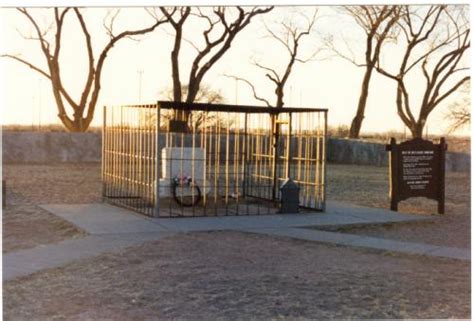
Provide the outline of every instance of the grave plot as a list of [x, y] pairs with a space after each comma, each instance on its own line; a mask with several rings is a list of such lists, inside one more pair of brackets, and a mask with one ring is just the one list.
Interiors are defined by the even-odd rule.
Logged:
[[158, 104], [104, 107], [102, 176], [103, 182], [103, 197], [108, 202], [129, 208], [152, 217], [173, 217], [274, 214], [284, 208], [281, 188], [283, 183], [289, 179], [293, 184], [286, 184], [298, 187], [298, 193], [288, 193], [296, 196], [297, 210], [323, 211], [325, 207], [327, 109], [309, 108], [270, 108], [266, 107], [166, 102], [159, 100]]

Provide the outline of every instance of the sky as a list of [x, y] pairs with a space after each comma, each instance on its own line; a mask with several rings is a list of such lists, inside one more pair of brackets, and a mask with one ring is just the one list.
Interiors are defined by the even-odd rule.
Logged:
[[[167, 25], [150, 34], [140, 37], [140, 41], [123, 39], [111, 51], [104, 66], [101, 91], [92, 126], [100, 126], [102, 122], [102, 106], [145, 103], [153, 103], [165, 97], [159, 95], [171, 87], [171, 71], [170, 54], [172, 46], [172, 29]], [[262, 19], [269, 25], [290, 16], [296, 7], [280, 6], [270, 13], [256, 18], [237, 38], [230, 49], [206, 75], [203, 82], [215, 90], [220, 91], [228, 104], [259, 105], [248, 86], [224, 75], [233, 75], [246, 78], [255, 84], [260, 95], [274, 102], [273, 87], [261, 70], [250, 63], [254, 59], [280, 71], [287, 59], [286, 49], [273, 39], [266, 37]], [[316, 60], [303, 64], [296, 64], [286, 87], [286, 106], [329, 108], [329, 126], [349, 125], [355, 114], [364, 70], [338, 57], [331, 57], [323, 52]], [[2, 107], [1, 124], [41, 125], [59, 122], [49, 81], [38, 73], [15, 61], [3, 58], [0, 62], [2, 89], [1, 101]], [[330, 6], [297, 7], [308, 15], [318, 9], [318, 19], [314, 27], [314, 33], [304, 39], [301, 56], [306, 57], [314, 50], [322, 46], [321, 38], [331, 33], [336, 39], [344, 38], [358, 59], [362, 62], [364, 51], [364, 34], [351, 18], [339, 12]], [[371, 85], [362, 132], [405, 131], [404, 126], [396, 112], [394, 82], [374, 72]], [[71, 15], [66, 22], [61, 54], [62, 74], [65, 85], [77, 100], [85, 80], [86, 55], [83, 35], [78, 31], [78, 21]], [[45, 63], [37, 41], [24, 39], [21, 35], [33, 34], [26, 18], [11, 8], [2, 8], [0, 12], [2, 38], [0, 53], [18, 54], [44, 69]], [[101, 22], [109, 9], [99, 8], [86, 8], [85, 17], [90, 29], [96, 57], [106, 43], [107, 37]], [[144, 9], [126, 7], [121, 9], [116, 22], [116, 30], [120, 33], [126, 26], [136, 29], [149, 25], [152, 21]], [[455, 93], [430, 115], [428, 122], [429, 134], [444, 134], [449, 126], [446, 116], [449, 105], [463, 97]], [[180, 66], [182, 74], [182, 81], [186, 82], [194, 50], [188, 43], [183, 43]], [[388, 45], [383, 54], [383, 59], [389, 67], [399, 59], [400, 51], [396, 45]], [[201, 25], [192, 22], [185, 26], [185, 37], [199, 43]], [[47, 26], [52, 17], [51, 9], [30, 9], [42, 25]], [[415, 101], [423, 90], [422, 75], [410, 82]], [[335, 42], [338, 47], [344, 49], [343, 42]], [[468, 128], [457, 134], [470, 134]]]

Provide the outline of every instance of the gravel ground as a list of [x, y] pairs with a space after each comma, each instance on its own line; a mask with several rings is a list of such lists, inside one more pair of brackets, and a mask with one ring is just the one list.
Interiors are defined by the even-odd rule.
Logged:
[[361, 318], [470, 318], [470, 263], [460, 261], [386, 253], [325, 245], [304, 241], [228, 231], [182, 234], [153, 243], [127, 249], [115, 254], [108, 254], [37, 274], [14, 281], [4, 283], [4, 320], [239, 320]]
[[[355, 228], [344, 228], [337, 231], [356, 234], [400, 240], [446, 246], [469, 248], [471, 239], [470, 202], [471, 197], [470, 188], [470, 175], [466, 173], [447, 172], [446, 177], [446, 186], [445, 215], [436, 215], [436, 221], [428, 223], [391, 224], [382, 226], [371, 226]], [[328, 169], [328, 199], [346, 202], [363, 206], [389, 208], [388, 185], [388, 172], [386, 168], [368, 166], [330, 165]], [[437, 202], [422, 198], [415, 198], [400, 202], [399, 211], [424, 215], [434, 215], [437, 210]]]

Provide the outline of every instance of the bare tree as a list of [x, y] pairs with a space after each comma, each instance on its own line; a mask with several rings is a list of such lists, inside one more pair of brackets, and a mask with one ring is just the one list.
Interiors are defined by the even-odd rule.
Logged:
[[365, 58], [364, 63], [358, 63], [348, 44], [350, 54], [347, 54], [336, 47], [332, 39], [329, 39], [326, 43], [331, 50], [344, 59], [350, 62], [356, 66], [365, 68], [356, 113], [352, 121], [349, 133], [349, 137], [354, 138], [359, 138], [363, 120], [365, 116], [365, 112], [369, 91], [370, 81], [377, 62], [380, 56], [383, 45], [386, 41], [394, 38], [396, 34], [396, 26], [400, 16], [400, 8], [397, 6], [370, 6], [363, 5], [359, 6], [347, 6], [343, 7], [344, 12], [348, 13], [362, 29], [365, 34]]
[[[433, 5], [428, 8], [415, 6], [404, 6], [402, 18], [399, 23], [406, 45], [402, 60], [397, 72], [391, 73], [378, 62], [377, 69], [380, 73], [395, 81], [397, 85], [397, 91], [396, 102], [398, 114], [405, 125], [410, 129], [412, 136], [421, 138], [424, 127], [431, 112], [444, 100], [470, 79], [469, 68], [463, 66], [463, 59], [470, 45], [470, 27], [466, 17], [466, 6]], [[414, 70], [421, 72], [424, 78], [425, 87], [419, 107], [419, 114], [416, 119], [413, 113], [413, 107], [409, 92], [411, 87], [407, 85], [407, 79], [409, 75], [414, 74]]]
[[[197, 94], [196, 95], [194, 102], [203, 103], [215, 104], [224, 103], [225, 99], [221, 92], [217, 90], [212, 89], [208, 84], [201, 84]], [[200, 128], [205, 125], [214, 125], [218, 118], [216, 113], [211, 113], [200, 111], [192, 111], [189, 117], [188, 122], [189, 127], [195, 126], [196, 128]], [[162, 91], [159, 96], [165, 97], [168, 101], [173, 101], [174, 97], [174, 92], [173, 88]], [[184, 84], [181, 88], [182, 92], [182, 96], [186, 96], [188, 91], [188, 86]], [[169, 120], [173, 118], [174, 114], [170, 113], [162, 115], [163, 119]]]
[[[221, 103], [225, 100], [220, 90], [215, 90], [207, 84], [201, 84], [201, 85], [197, 93], [194, 101], [202, 103]], [[169, 88], [165, 90], [161, 91], [159, 95], [170, 101], [174, 101], [174, 86], [173, 88]], [[181, 92], [182, 96], [186, 96], [188, 91], [188, 86], [184, 84], [181, 88]]]
[[[230, 48], [237, 35], [249, 25], [253, 17], [270, 12], [274, 7], [259, 8], [254, 7], [247, 11], [243, 8], [239, 6], [234, 8], [230, 7], [216, 7], [212, 8], [211, 12], [204, 12], [200, 7], [160, 8], [163, 14], [169, 19], [170, 23], [174, 30], [174, 45], [171, 54], [172, 74], [174, 101], [179, 102], [184, 101], [188, 103], [194, 102], [198, 93], [201, 83], [205, 75], [212, 67]], [[185, 100], [182, 96], [182, 84], [179, 71], [180, 63], [179, 57], [182, 41], [187, 41], [197, 52], [192, 62], [187, 83], [188, 88]], [[208, 26], [202, 33], [204, 45], [201, 49], [196, 43], [184, 38], [183, 33], [183, 26], [190, 16], [193, 16], [204, 20]], [[175, 117], [187, 120], [188, 112], [181, 115], [176, 114]]]
[[[290, 75], [296, 62], [305, 63], [313, 59], [320, 50], [316, 50], [306, 58], [301, 57], [299, 50], [303, 37], [309, 35], [313, 28], [316, 20], [317, 10], [315, 10], [313, 15], [309, 18], [303, 14], [298, 15], [298, 19], [293, 19], [289, 22], [280, 22], [281, 30], [275, 31], [270, 28], [265, 24], [266, 31], [270, 37], [274, 39], [285, 48], [288, 54], [288, 61], [282, 72], [279, 72], [274, 68], [266, 66], [256, 61], [252, 63], [259, 68], [265, 73], [265, 77], [269, 79], [275, 85], [275, 93], [276, 99], [274, 104], [271, 104], [269, 100], [258, 95], [255, 86], [248, 80], [244, 78], [236, 76], [227, 76], [245, 82], [252, 90], [255, 99], [263, 102], [269, 107], [283, 108], [284, 104], [284, 90]], [[295, 20], [303, 20], [307, 23], [303, 27], [296, 24]]]
[[470, 125], [471, 120], [471, 116], [470, 89], [470, 81], [464, 83], [460, 90], [462, 98], [451, 105], [450, 104], [449, 110], [445, 116], [453, 122], [449, 128], [449, 133], [451, 133], [466, 126]]
[[[80, 8], [69, 8], [57, 8], [52, 9], [54, 16], [54, 23], [48, 28], [41, 28], [38, 22], [26, 8], [17, 9], [29, 22], [33, 26], [35, 35], [27, 38], [38, 42], [47, 65], [46, 71], [18, 55], [6, 54], [1, 56], [13, 59], [29, 67], [48, 79], [51, 83], [53, 93], [58, 110], [58, 117], [68, 130], [74, 132], [83, 132], [87, 130], [93, 118], [101, 86], [101, 76], [104, 63], [110, 50], [122, 39], [145, 34], [153, 31], [168, 19], [156, 19], [149, 27], [136, 30], [129, 30], [116, 34], [113, 31], [115, 19], [119, 11], [114, 12], [109, 22], [104, 22], [109, 38], [108, 42], [99, 54], [97, 61], [95, 61], [91, 36]], [[79, 29], [85, 37], [85, 52], [88, 58], [87, 78], [79, 100], [75, 100], [65, 87], [61, 78], [60, 63], [61, 42], [63, 37], [63, 27], [67, 14], [72, 14], [76, 17], [79, 24]], [[55, 33], [52, 40], [46, 38], [51, 28], [55, 28]], [[66, 109], [67, 103], [73, 110], [72, 117], [67, 114]]]
[[449, 114], [448, 115], [448, 116], [453, 122], [449, 130], [449, 132], [453, 132], [464, 127], [465, 126], [469, 125], [471, 121], [471, 114], [469, 106], [465, 105], [456, 105], [455, 107], [451, 109]]

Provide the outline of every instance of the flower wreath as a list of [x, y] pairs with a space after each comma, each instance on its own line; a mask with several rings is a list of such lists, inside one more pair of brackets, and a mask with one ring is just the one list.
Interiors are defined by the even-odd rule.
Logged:
[[188, 186], [190, 185], [192, 181], [192, 177], [191, 176], [183, 175], [182, 176], [178, 175], [173, 178], [173, 183], [177, 186]]

